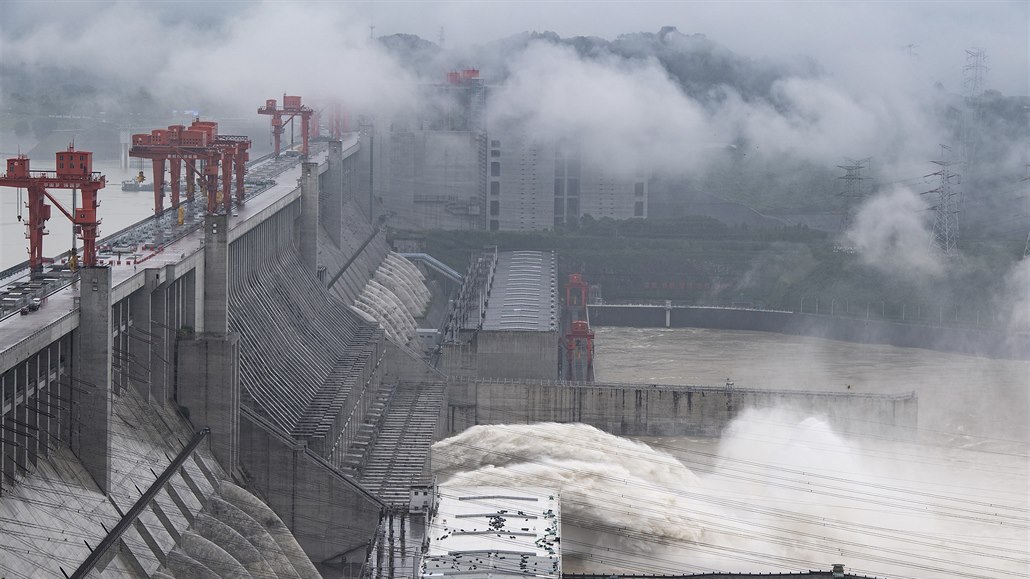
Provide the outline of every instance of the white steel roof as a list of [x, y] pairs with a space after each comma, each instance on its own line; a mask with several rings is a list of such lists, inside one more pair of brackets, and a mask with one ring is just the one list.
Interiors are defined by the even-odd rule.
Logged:
[[482, 329], [489, 330], [558, 331], [557, 262], [554, 252], [526, 251], [513, 251], [499, 254]]
[[460, 576], [468, 579], [511, 576], [557, 578], [561, 577], [560, 530], [560, 499], [556, 492], [538, 488], [518, 489], [495, 487], [453, 487], [441, 486], [438, 490], [437, 510], [429, 529], [429, 546], [421, 565], [420, 578]]

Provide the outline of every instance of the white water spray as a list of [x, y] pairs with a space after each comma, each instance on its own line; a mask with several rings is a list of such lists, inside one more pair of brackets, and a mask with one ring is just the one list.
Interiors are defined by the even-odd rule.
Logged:
[[1014, 547], [1014, 538], [1026, 537], [1027, 513], [1012, 497], [973, 501], [932, 467], [881, 455], [867, 461], [863, 450], [837, 435], [825, 421], [777, 410], [745, 411], [728, 427], [717, 452], [711, 441], [697, 440], [675, 448], [685, 463], [659, 448], [613, 436], [582, 424], [554, 424], [477, 426], [433, 446], [433, 463], [443, 484], [552, 488], [562, 493], [564, 569], [573, 572], [634, 573], [681, 573], [719, 570], [741, 572], [824, 569], [841, 560], [851, 572], [891, 577], [1022, 577], [1030, 565], [1024, 549]]

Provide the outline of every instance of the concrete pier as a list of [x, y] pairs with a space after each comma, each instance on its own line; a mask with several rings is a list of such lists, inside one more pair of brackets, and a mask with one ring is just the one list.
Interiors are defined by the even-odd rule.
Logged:
[[301, 210], [298, 230], [299, 240], [298, 244], [302, 262], [306, 271], [312, 275], [316, 275], [318, 263], [319, 192], [318, 163], [303, 163], [300, 182], [301, 194]]
[[74, 336], [74, 366], [76, 370], [71, 384], [71, 449], [104, 494], [111, 490], [111, 450], [112, 382], [111, 378], [112, 340], [111, 267], [100, 266], [80, 268], [79, 330]]
[[228, 236], [229, 228], [226, 214], [206, 215], [205, 220], [204, 278], [204, 292], [203, 307], [204, 315], [202, 328], [198, 327], [198, 331], [213, 335], [225, 335], [228, 330]]

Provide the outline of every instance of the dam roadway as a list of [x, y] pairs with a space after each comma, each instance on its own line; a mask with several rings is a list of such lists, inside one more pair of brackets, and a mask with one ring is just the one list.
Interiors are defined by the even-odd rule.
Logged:
[[[51, 344], [79, 328], [79, 284], [74, 284], [48, 296], [46, 304], [37, 311], [27, 316], [12, 315], [0, 322], [0, 375]], [[110, 265], [113, 307], [147, 285], [148, 270], [158, 284], [163, 287], [186, 275], [194, 275], [203, 264], [204, 231], [193, 227], [193, 231], [134, 265], [128, 260], [122, 265]], [[296, 184], [302, 174], [300, 163], [277, 177], [277, 183], [257, 196], [249, 197], [244, 206], [235, 208], [233, 215], [228, 218], [230, 243], [243, 236], [268, 215], [299, 198], [300, 190]], [[190, 307], [193, 320], [190, 325], [202, 332], [204, 322], [202, 312]], [[319, 175], [327, 171], [327, 154], [323, 153], [317, 159]], [[357, 141], [353, 139], [349, 146], [355, 147]], [[152, 221], [150, 217], [140, 224]], [[166, 274], [162, 282], [162, 271]]]

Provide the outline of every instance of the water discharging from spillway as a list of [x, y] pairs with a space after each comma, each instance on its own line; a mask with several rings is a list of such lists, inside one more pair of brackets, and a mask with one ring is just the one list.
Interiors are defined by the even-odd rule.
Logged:
[[[683, 573], [713, 571], [770, 571], [828, 569], [835, 562], [845, 563], [850, 573], [894, 577], [1025, 577], [1030, 566], [1025, 547], [1028, 524], [1026, 506], [1012, 496], [1027, 472], [1007, 470], [1005, 463], [982, 465], [991, 475], [972, 479], [952, 461], [967, 465], [971, 457], [946, 449], [876, 440], [867, 449], [838, 435], [822, 420], [779, 410], [748, 410], [725, 430], [722, 440], [654, 439], [651, 445], [613, 436], [582, 424], [478, 425], [433, 446], [433, 464], [443, 486], [493, 485], [546, 487], [561, 492], [563, 568], [569, 572], [624, 573]], [[983, 487], [976, 499], [969, 498], [967, 484]]]
[[423, 314], [431, 298], [430, 293], [424, 282], [424, 278], [417, 268], [405, 259], [391, 253], [384, 259], [355, 302], [355, 306], [376, 319], [385, 330], [389, 339], [401, 344], [409, 344], [416, 336], [417, 325], [414, 318]]

